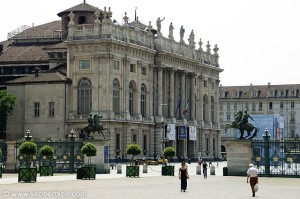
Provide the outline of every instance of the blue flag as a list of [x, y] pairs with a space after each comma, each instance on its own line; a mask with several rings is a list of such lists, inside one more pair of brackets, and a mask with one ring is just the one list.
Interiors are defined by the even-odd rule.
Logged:
[[175, 113], [174, 117], [175, 116], [176, 117], [178, 111], [180, 110], [181, 106], [182, 94], [179, 99], [178, 103]]

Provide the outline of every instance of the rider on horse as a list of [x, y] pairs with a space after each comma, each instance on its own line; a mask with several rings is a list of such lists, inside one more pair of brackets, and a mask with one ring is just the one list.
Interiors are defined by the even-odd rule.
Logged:
[[240, 129], [241, 134], [243, 130], [243, 126], [248, 123], [248, 118], [250, 118], [253, 122], [254, 120], [251, 116], [251, 115], [247, 113], [247, 108], [246, 110], [245, 108], [244, 113], [241, 120], [238, 124], [238, 125]]

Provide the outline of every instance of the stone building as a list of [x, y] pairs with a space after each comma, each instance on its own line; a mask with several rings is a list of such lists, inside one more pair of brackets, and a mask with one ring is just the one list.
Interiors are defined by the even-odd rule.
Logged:
[[[87, 124], [89, 113], [102, 115], [102, 124], [110, 130], [110, 140], [109, 144], [110, 158], [126, 156], [125, 151], [128, 144], [137, 143], [141, 146], [144, 156], [151, 157], [161, 154], [164, 147], [172, 146], [176, 149], [177, 155], [196, 159], [200, 151], [203, 158], [221, 157], [221, 130], [219, 124], [219, 75], [222, 70], [219, 65], [217, 44], [212, 50], [208, 41], [205, 50], [202, 49], [203, 41], [199, 41], [197, 50], [193, 29], [188, 38], [188, 43], [184, 41], [184, 30], [180, 34], [180, 42], [174, 41], [172, 27], [167, 38], [160, 31], [153, 28], [150, 22], [146, 25], [136, 19], [129, 23], [126, 12], [123, 18], [123, 23], [118, 23], [111, 18], [113, 14], [111, 8], [99, 9], [84, 2], [57, 14], [62, 20], [29, 28], [9, 39], [0, 56], [1, 76], [22, 76], [5, 82], [7, 89], [17, 95], [17, 106], [8, 121], [7, 130], [7, 140], [21, 139], [29, 128], [34, 139], [64, 139], [73, 128], [78, 137], [81, 129]], [[166, 128], [171, 123], [174, 127], [171, 137], [166, 137]], [[15, 68], [23, 64], [18, 75]], [[34, 56], [30, 54], [35, 47], [37, 52]], [[94, 134], [95, 139], [101, 139], [101, 135]], [[39, 37], [39, 33], [45, 32], [44, 37]], [[13, 60], [12, 52], [18, 52]], [[31, 62], [35, 68], [29, 68]], [[14, 72], [10, 73], [8, 68]], [[43, 64], [44, 68], [39, 66]]]

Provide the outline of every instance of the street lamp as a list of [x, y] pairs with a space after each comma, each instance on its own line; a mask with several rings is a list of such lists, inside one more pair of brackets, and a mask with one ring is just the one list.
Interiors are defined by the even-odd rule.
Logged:
[[162, 165], [165, 166], [165, 156], [164, 155], [165, 143], [169, 141], [169, 138], [167, 137], [163, 137], [165, 138], [162, 138], [161, 142], [162, 140], [162, 156], [163, 160], [162, 161]]
[[73, 141], [76, 137], [76, 136], [73, 129], [70, 131], [69, 139], [70, 137], [71, 141], [73, 138]]
[[32, 137], [30, 134], [30, 130], [27, 130], [26, 135], [24, 137], [26, 141], [31, 141]]
[[74, 150], [74, 143], [76, 136], [74, 133], [74, 130], [72, 129], [69, 136], [71, 142], [70, 145], [70, 156], [69, 167], [69, 171], [70, 173], [74, 173], [74, 161], [75, 157]]
[[266, 174], [270, 174], [270, 165], [269, 144], [270, 138], [269, 131], [266, 127], [265, 129], [265, 132], [263, 136], [265, 148], [264, 150], [265, 168], [265, 172]]

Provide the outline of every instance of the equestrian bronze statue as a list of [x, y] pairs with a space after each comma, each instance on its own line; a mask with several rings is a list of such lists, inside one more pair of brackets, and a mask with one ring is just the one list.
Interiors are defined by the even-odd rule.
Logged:
[[96, 113], [93, 117], [91, 113], [90, 116], [88, 119], [88, 125], [81, 129], [80, 135], [80, 139], [81, 138], [85, 140], [86, 139], [94, 139], [94, 137], [89, 134], [91, 133], [98, 132], [98, 134], [102, 134], [104, 141], [106, 138], [104, 134], [104, 131], [107, 131], [109, 135], [110, 133], [110, 132], [108, 128], [104, 128], [101, 123], [101, 118], [103, 117], [97, 114]]
[[[240, 131], [240, 135], [239, 139], [251, 139], [255, 137], [256, 137], [257, 133], [259, 130], [259, 128], [248, 122], [248, 118], [249, 118], [254, 121], [254, 120], [247, 112], [247, 110], [245, 110], [244, 113], [241, 111], [236, 112], [235, 115], [234, 121], [225, 125], [225, 134], [227, 130], [227, 129], [232, 128], [238, 129]], [[247, 132], [247, 136], [243, 137], [244, 135], [244, 131], [246, 130]], [[254, 130], [253, 134], [251, 136], [251, 132]]]

